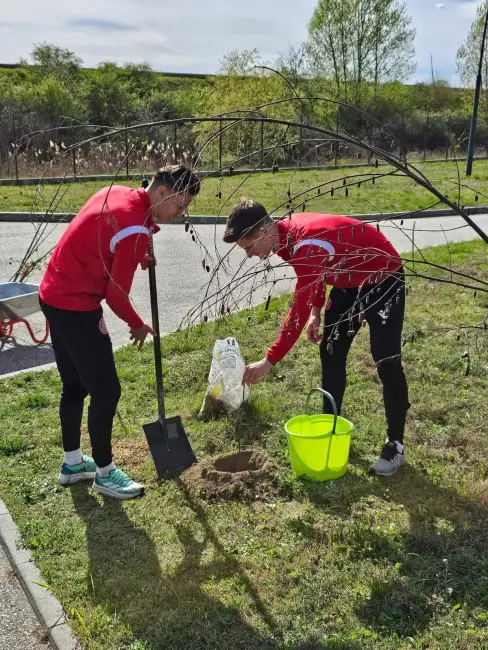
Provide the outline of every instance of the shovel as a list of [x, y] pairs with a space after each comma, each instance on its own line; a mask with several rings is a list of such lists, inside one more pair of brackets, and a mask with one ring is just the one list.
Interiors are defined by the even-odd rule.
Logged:
[[159, 477], [168, 477], [188, 468], [196, 462], [196, 458], [184, 429], [180, 416], [165, 418], [165, 412], [161, 356], [160, 335], [156, 280], [152, 236], [149, 245], [149, 254], [152, 259], [148, 265], [152, 321], [152, 326], [155, 333], [154, 339], [154, 350], [158, 407], [158, 420], [143, 426], [153, 460]]

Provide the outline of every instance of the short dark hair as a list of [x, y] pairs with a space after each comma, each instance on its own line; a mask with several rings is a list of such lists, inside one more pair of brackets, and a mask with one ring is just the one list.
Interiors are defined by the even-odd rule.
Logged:
[[179, 193], [187, 192], [193, 196], [199, 195], [200, 187], [200, 181], [197, 175], [184, 165], [172, 165], [159, 169], [155, 174], [152, 181], [158, 186], [163, 185], [172, 189]]
[[264, 225], [269, 219], [266, 208], [261, 204], [255, 201], [247, 199], [243, 199], [234, 207], [227, 219], [226, 226], [223, 239], [225, 243], [235, 243], [242, 237], [246, 237], [253, 234], [260, 227]]

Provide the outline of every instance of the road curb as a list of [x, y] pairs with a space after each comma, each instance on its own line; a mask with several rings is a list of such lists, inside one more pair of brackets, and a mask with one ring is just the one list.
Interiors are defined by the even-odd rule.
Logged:
[[75, 637], [66, 620], [66, 616], [61, 604], [49, 590], [35, 583], [44, 583], [41, 573], [33, 561], [31, 552], [26, 549], [20, 548], [21, 535], [4, 502], [0, 498], [0, 543], [4, 549], [14, 572], [18, 578], [37, 617], [41, 624], [47, 630], [49, 641], [55, 650], [82, 650], [81, 642]]
[[[381, 213], [358, 214], [344, 215], [363, 221], [373, 221], [411, 219], [419, 219], [452, 216], [460, 216], [458, 212], [447, 208], [445, 209], [423, 210], [407, 212]], [[0, 222], [13, 223], [68, 223], [77, 215], [74, 213], [59, 213], [49, 214], [37, 212], [0, 212]], [[223, 216], [192, 215], [190, 218], [191, 223], [198, 225], [214, 225], [226, 223], [227, 217]], [[469, 215], [483, 214], [488, 213], [488, 206], [464, 207], [465, 213]], [[185, 222], [179, 219], [172, 222], [167, 225], [180, 225]]]
[[[76, 215], [76, 213], [60, 213], [48, 214], [40, 212], [0, 212], [0, 222], [13, 223], [69, 223]], [[227, 216], [214, 216], [196, 215], [190, 217], [191, 222], [195, 224], [205, 224], [209, 225], [222, 224], [226, 224]], [[178, 219], [171, 222], [166, 225], [180, 225], [184, 223], [184, 220]]]
[[24, 368], [0, 375], [0, 381], [9, 379], [21, 374], [32, 372], [38, 372], [51, 370], [56, 368], [56, 361], [45, 364], [42, 364], [37, 366], [33, 366], [29, 368]]
[[[28, 368], [24, 368], [0, 375], [0, 381], [9, 379], [22, 374], [26, 374], [32, 372], [42, 372], [52, 370], [57, 368], [56, 362], [54, 361], [46, 364], [42, 364], [37, 366], [33, 366]], [[132, 346], [134, 343], [124, 343], [113, 346], [113, 351], [114, 353], [123, 348], [128, 346]], [[168, 335], [173, 332], [161, 332], [161, 337], [169, 336]]]

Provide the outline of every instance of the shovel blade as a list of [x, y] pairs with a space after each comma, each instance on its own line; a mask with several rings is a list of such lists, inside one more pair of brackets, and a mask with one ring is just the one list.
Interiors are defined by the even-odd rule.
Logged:
[[154, 463], [159, 477], [163, 478], [167, 478], [180, 472], [188, 468], [196, 462], [196, 458], [185, 431], [180, 417], [176, 416], [144, 425], [143, 427]]

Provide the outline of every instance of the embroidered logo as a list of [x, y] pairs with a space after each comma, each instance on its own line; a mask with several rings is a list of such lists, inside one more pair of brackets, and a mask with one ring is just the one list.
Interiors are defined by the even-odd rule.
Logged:
[[99, 322], [99, 328], [100, 332], [104, 335], [108, 335], [108, 330], [104, 319], [103, 316], [102, 316]]
[[385, 323], [386, 325], [386, 321], [388, 318], [388, 312], [387, 314], [386, 310], [382, 310], [378, 312], [378, 315], [381, 317], [383, 326]]

